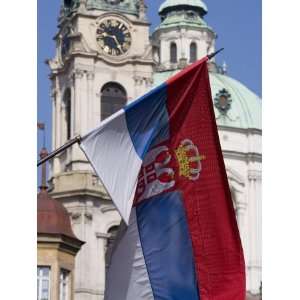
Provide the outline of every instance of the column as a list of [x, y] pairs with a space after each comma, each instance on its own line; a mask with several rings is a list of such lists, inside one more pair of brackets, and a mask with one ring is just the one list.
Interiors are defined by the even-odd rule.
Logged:
[[93, 87], [94, 79], [95, 75], [93, 71], [88, 71], [87, 74], [87, 129], [88, 131], [92, 130], [94, 126], [93, 113], [93, 106], [94, 102], [93, 95], [93, 91], [94, 85]]
[[259, 292], [259, 290], [261, 279], [261, 256], [260, 258], [261, 250], [261, 244], [260, 240], [261, 236], [261, 229], [260, 225], [261, 223], [260, 219], [261, 211], [260, 207], [261, 203], [261, 197], [259, 189], [257, 189], [258, 181], [260, 181], [261, 176], [260, 171], [256, 170], [248, 170], [249, 190], [249, 227], [248, 231], [249, 241], [249, 267], [249, 287], [251, 292], [255, 294]]
[[[244, 200], [244, 196], [242, 192], [238, 191], [235, 192], [236, 202], [236, 211], [237, 221], [241, 237], [242, 241], [244, 240], [244, 221], [247, 205], [247, 204]], [[244, 242], [243, 245], [244, 247]]]
[[95, 233], [97, 240], [97, 254], [98, 264], [97, 281], [98, 287], [103, 293], [104, 295], [105, 286], [106, 266], [106, 256], [105, 258], [107, 241], [109, 237], [109, 234], [105, 233], [97, 232]]
[[[75, 263], [75, 276], [74, 287], [75, 293], [76, 295], [76, 291], [80, 290], [84, 285], [84, 279], [85, 277], [83, 273], [84, 263], [84, 259], [85, 245], [83, 245], [81, 249], [76, 256]], [[83, 212], [84, 208], [83, 207], [79, 207], [74, 211], [70, 212], [72, 224], [72, 228], [76, 236], [83, 241], [87, 241], [85, 239]]]
[[77, 69], [75, 69], [74, 76], [74, 134], [75, 136], [81, 133], [81, 102], [80, 104], [81, 98], [81, 82], [84, 74], [83, 70]]
[[82, 135], [87, 133], [88, 129], [88, 113], [89, 100], [88, 87], [87, 71], [82, 71], [81, 83], [80, 88], [80, 127], [79, 134], [81, 134]]
[[[52, 140], [51, 146], [53, 151], [55, 149], [56, 141], [56, 129], [57, 131], [56, 124], [56, 92], [55, 87], [52, 86], [51, 99], [52, 97], [52, 138], [51, 136]], [[56, 159], [54, 158], [52, 163], [50, 160], [50, 179], [56, 172], [55, 161]]]
[[[86, 120], [86, 116], [84, 114], [85, 109], [86, 93], [86, 78], [84, 78], [84, 71], [80, 69], [75, 69], [74, 74], [74, 136], [84, 133], [83, 131], [85, 124]], [[80, 170], [84, 169], [81, 162], [86, 161], [85, 156], [77, 143], [72, 146], [72, 157], [71, 161], [72, 165], [72, 170]]]
[[75, 86], [75, 81], [74, 74], [71, 74], [69, 78], [70, 83], [71, 97], [71, 137], [74, 137], [75, 135]]
[[261, 172], [257, 170], [257, 174], [256, 182], [255, 191], [257, 202], [257, 255], [258, 273], [259, 285], [261, 284], [262, 276], [262, 194], [261, 185], [262, 179]]
[[[53, 111], [55, 121], [55, 131], [51, 134], [55, 135], [54, 140], [55, 141], [52, 146], [55, 149], [61, 146], [60, 143], [61, 120], [61, 94], [60, 90], [59, 79], [57, 75], [54, 80], [55, 80], [54, 85], [54, 92], [53, 90], [55, 97], [55, 111]], [[60, 163], [59, 158], [60, 157], [56, 156], [53, 161], [53, 176], [54, 176], [60, 172]]]

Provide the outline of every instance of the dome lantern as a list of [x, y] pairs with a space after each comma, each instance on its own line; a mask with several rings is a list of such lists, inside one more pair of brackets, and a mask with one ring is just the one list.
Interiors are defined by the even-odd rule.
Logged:
[[157, 29], [172, 28], [182, 28], [184, 27], [208, 29], [215, 39], [215, 34], [211, 27], [208, 26], [203, 17], [208, 13], [208, 9], [205, 3], [201, 0], [185, 0], [187, 1], [179, 0], [165, 0], [161, 5], [159, 9], [159, 14], [161, 18], [161, 23]]
[[199, 0], [184, 0], [186, 1], [180, 0], [166, 0], [166, 1], [162, 3], [159, 9], [159, 15], [163, 18], [169, 13], [175, 11], [185, 10], [189, 10], [197, 12], [200, 16], [202, 18], [208, 11], [206, 4], [203, 1]]

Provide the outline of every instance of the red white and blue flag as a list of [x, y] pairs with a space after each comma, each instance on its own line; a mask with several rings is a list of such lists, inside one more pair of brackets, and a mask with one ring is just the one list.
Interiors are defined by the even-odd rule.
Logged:
[[213, 108], [206, 57], [185, 69], [167, 81], [101, 123], [99, 127], [84, 137], [81, 146], [107, 190], [124, 220], [122, 224], [112, 253], [105, 291], [105, 300], [245, 300], [245, 270], [243, 253], [222, 155]]

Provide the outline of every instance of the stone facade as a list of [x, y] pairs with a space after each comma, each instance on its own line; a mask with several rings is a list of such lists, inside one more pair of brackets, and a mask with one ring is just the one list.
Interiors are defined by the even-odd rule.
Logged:
[[[48, 62], [51, 71], [52, 93], [52, 114], [53, 118], [52, 137], [53, 148], [57, 148], [66, 142], [68, 138], [65, 97], [66, 93], [70, 93], [71, 112], [69, 122], [70, 137], [85, 133], [97, 126], [101, 120], [101, 89], [107, 82], [116, 82], [126, 90], [127, 102], [132, 101], [160, 82], [166, 79], [190, 62], [190, 45], [194, 42], [197, 46], [197, 59], [215, 51], [216, 34], [204, 21], [203, 17], [206, 11], [202, 8], [200, 15], [194, 15], [198, 10], [192, 7], [187, 11], [175, 7], [160, 11], [162, 22], [150, 38], [149, 33], [149, 24], [146, 20], [144, 1], [123, 1], [120, 7], [117, 1], [94, 0], [90, 1], [76, 1], [69, 7], [62, 7], [58, 30], [56, 37], [57, 51], [56, 56]], [[219, 74], [219, 69], [213, 61], [211, 65], [211, 79], [213, 99], [224, 88], [229, 91], [232, 98], [231, 108], [223, 114], [215, 107], [220, 139], [233, 198], [247, 265], [247, 290], [253, 294], [258, 294], [261, 280], [261, 126], [259, 122], [260, 104], [253, 104], [258, 98], [243, 86], [231, 81], [224, 73]], [[120, 218], [104, 188], [78, 146], [75, 145], [52, 160], [50, 181], [52, 196], [62, 202], [70, 214], [74, 232], [85, 244], [76, 256], [75, 273], [75, 300], [96, 300], [103, 299], [105, 282], [105, 255], [112, 228], [119, 225]], [[102, 20], [109, 19], [118, 20], [126, 25], [131, 33], [132, 43], [126, 54], [113, 57], [104, 53], [97, 41], [97, 29]], [[172, 63], [170, 57], [170, 45], [173, 41], [177, 47], [178, 63]]]
[[73, 291], [74, 287], [75, 253], [67, 251], [61, 247], [62, 241], [58, 238], [42, 237], [38, 237], [37, 256], [37, 262], [38, 266], [49, 266], [51, 270], [50, 277], [50, 290], [51, 300], [59, 300], [59, 292], [60, 270], [64, 269], [69, 271], [69, 278], [68, 293], [70, 296], [70, 300], [74, 299]]

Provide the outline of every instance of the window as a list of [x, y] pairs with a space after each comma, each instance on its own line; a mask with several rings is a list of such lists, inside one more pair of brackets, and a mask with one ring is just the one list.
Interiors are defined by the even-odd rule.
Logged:
[[38, 266], [37, 269], [37, 300], [50, 300], [50, 267], [42, 266]]
[[59, 292], [60, 294], [59, 299], [62, 300], [68, 300], [69, 298], [69, 276], [70, 272], [68, 270], [62, 269], [60, 271], [60, 281]]
[[127, 95], [125, 89], [119, 84], [114, 82], [110, 82], [106, 84], [102, 87], [101, 94], [101, 120], [103, 120], [122, 108], [126, 103], [127, 99]]
[[110, 228], [108, 232], [109, 236], [107, 242], [107, 250], [111, 249], [113, 247], [114, 241], [115, 241], [119, 226], [114, 226]]
[[160, 63], [161, 62], [160, 59], [160, 51], [159, 47], [155, 46], [154, 48], [153, 46], [153, 57], [155, 61], [156, 62]]
[[64, 5], [69, 8], [73, 5], [73, 0], [64, 0]]
[[177, 63], [177, 47], [175, 43], [173, 42], [172, 41], [170, 48], [170, 62], [173, 63]]
[[192, 62], [192, 63], [196, 61], [197, 59], [197, 46], [195, 42], [192, 42], [190, 46], [190, 62]]
[[119, 226], [115, 225], [117, 226], [112, 226], [108, 231], [108, 236], [106, 248], [105, 260], [106, 262], [106, 272], [110, 264], [111, 255], [113, 247], [116, 237], [117, 234], [119, 229]]
[[63, 114], [64, 132], [65, 140], [69, 140], [71, 137], [71, 92], [69, 88], [65, 91], [63, 99], [63, 105], [64, 107]]

